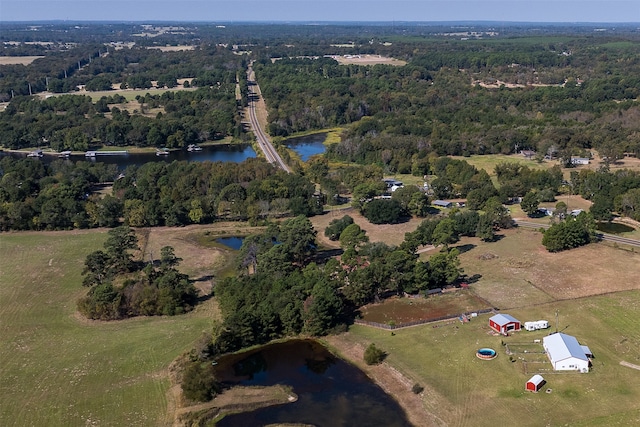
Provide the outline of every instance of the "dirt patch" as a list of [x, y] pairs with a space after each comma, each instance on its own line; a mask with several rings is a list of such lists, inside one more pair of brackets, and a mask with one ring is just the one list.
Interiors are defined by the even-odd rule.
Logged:
[[365, 54], [363, 55], [335, 55], [329, 56], [334, 59], [343, 65], [353, 64], [364, 65], [374, 65], [378, 64], [387, 65], [401, 66], [406, 65], [406, 62], [398, 59], [388, 57], [384, 57], [380, 55]]
[[355, 223], [365, 230], [371, 242], [383, 242], [389, 245], [400, 245], [404, 239], [405, 233], [414, 231], [423, 220], [422, 218], [413, 218], [406, 222], [399, 224], [387, 224], [377, 225], [371, 223], [356, 210], [352, 208], [344, 208], [346, 209], [334, 210], [327, 213], [310, 218], [317, 232], [317, 239], [320, 244], [324, 246], [335, 248], [339, 248], [339, 242], [333, 242], [324, 236], [324, 232], [329, 223], [333, 220], [342, 218], [346, 214], [353, 218]]
[[336, 351], [338, 355], [359, 368], [387, 393], [395, 399], [404, 410], [410, 422], [416, 426], [446, 426], [445, 422], [426, 409], [424, 401], [442, 400], [437, 397], [437, 392], [428, 385], [421, 384], [425, 389], [419, 394], [413, 393], [411, 389], [415, 382], [403, 374], [386, 362], [379, 365], [370, 366], [363, 363], [364, 346], [350, 341], [344, 336], [348, 334], [326, 337], [323, 341]]
[[388, 324], [390, 322], [397, 324], [410, 322], [419, 320], [438, 319], [448, 316], [456, 316], [463, 313], [490, 308], [486, 303], [466, 289], [424, 298], [400, 298], [396, 297], [390, 298], [380, 303], [367, 305], [361, 308], [362, 318], [366, 321]]

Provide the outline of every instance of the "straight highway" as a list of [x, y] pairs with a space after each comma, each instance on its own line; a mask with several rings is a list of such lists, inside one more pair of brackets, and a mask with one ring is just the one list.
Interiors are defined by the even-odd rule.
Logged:
[[291, 172], [289, 168], [280, 156], [271, 142], [268, 136], [260, 124], [256, 110], [256, 105], [260, 100], [261, 94], [260, 89], [255, 79], [255, 73], [250, 65], [247, 72], [248, 86], [248, 111], [250, 124], [257, 141], [258, 145], [264, 154], [267, 161], [279, 167], [287, 172]]

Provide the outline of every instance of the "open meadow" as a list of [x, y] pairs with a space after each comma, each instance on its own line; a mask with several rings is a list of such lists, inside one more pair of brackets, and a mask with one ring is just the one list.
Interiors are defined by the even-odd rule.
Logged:
[[[168, 367], [175, 358], [190, 348], [203, 332], [210, 331], [216, 311], [214, 300], [206, 301], [189, 314], [172, 317], [151, 317], [112, 322], [89, 321], [76, 314], [76, 300], [88, 291], [81, 286], [81, 273], [86, 254], [101, 247], [107, 233], [103, 230], [88, 231], [25, 233], [3, 233], [0, 239], [0, 327], [2, 338], [0, 342], [0, 393], [2, 400], [0, 407], [0, 425], [53, 425], [68, 426], [101, 425], [171, 425], [173, 420], [172, 409], [176, 404], [167, 393], [170, 386]], [[176, 248], [176, 256], [186, 258], [184, 248]], [[191, 272], [197, 272], [190, 262], [184, 263]], [[152, 232], [150, 247], [156, 245]], [[216, 264], [213, 254], [209, 265]]]

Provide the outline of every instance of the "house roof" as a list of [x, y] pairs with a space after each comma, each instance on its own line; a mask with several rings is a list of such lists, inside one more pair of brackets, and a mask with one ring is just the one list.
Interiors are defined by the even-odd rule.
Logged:
[[588, 361], [587, 356], [575, 337], [562, 333], [557, 333], [550, 335], [543, 338], [543, 343], [552, 362], [560, 361], [572, 357], [586, 361]]
[[594, 355], [593, 354], [589, 347], [585, 345], [580, 345], [581, 349], [584, 351], [585, 355], [590, 356]]
[[515, 322], [520, 323], [519, 320], [508, 314], [504, 314], [500, 313], [495, 315], [490, 318], [490, 320], [499, 325], [505, 325], [509, 323]]
[[544, 379], [541, 375], [537, 374], [533, 376], [526, 382], [528, 383], [532, 383], [537, 386], [538, 385], [544, 381]]
[[433, 203], [434, 205], [439, 206], [448, 206], [452, 204], [452, 202], [443, 200], [434, 200]]

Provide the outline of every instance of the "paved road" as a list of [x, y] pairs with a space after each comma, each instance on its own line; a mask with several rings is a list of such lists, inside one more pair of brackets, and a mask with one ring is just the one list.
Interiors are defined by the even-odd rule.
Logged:
[[[597, 233], [596, 236], [600, 239], [606, 241], [614, 242], [619, 244], [623, 244], [636, 247], [640, 247], [640, 240], [632, 239], [614, 235], [602, 233]], [[542, 224], [515, 219], [516, 222], [519, 226], [527, 228], [533, 228], [537, 229], [542, 228], [547, 229], [551, 226], [547, 224]]]
[[250, 124], [260, 148], [263, 152], [267, 161], [279, 167], [287, 172], [291, 172], [289, 168], [277, 152], [266, 133], [262, 128], [259, 122], [256, 111], [256, 104], [259, 100], [261, 95], [260, 89], [255, 80], [255, 75], [251, 66], [249, 66], [247, 74], [248, 82], [248, 108]]

